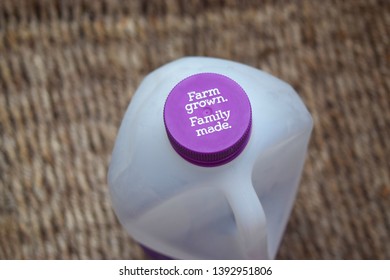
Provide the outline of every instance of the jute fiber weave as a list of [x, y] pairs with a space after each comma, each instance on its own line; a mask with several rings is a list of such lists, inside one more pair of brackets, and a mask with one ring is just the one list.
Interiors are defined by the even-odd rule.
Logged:
[[111, 208], [106, 176], [111, 153], [121, 120], [134, 92], [146, 74], [165, 63], [184, 56], [197, 55], [230, 59], [262, 69], [290, 83], [299, 93], [313, 116], [315, 124], [298, 196], [278, 254], [279, 259], [390, 259], [390, 1], [383, 0], [315, 1], [306, 0], [288, 1], [118, 1], [92, 0], [76, 1], [0, 0], [0, 259], [144, 259], [144, 253], [119, 224]]

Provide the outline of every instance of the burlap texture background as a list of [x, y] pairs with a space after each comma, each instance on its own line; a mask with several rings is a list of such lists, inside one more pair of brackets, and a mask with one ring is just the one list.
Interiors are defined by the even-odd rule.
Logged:
[[361, 0], [341, 1], [160, 1], [35, 1], [1, 0], [0, 8], [0, 259], [135, 259], [144, 257], [140, 249], [119, 225], [111, 208], [106, 180], [106, 173], [119, 124], [132, 95], [144, 76], [157, 67], [182, 56], [199, 55], [224, 58], [248, 64], [269, 72], [292, 84], [302, 97], [314, 117], [315, 125], [299, 193], [278, 256], [282, 259], [390, 259], [390, 1]]

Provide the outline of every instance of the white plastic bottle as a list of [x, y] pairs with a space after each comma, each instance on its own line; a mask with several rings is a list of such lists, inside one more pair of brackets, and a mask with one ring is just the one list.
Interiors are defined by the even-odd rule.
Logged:
[[115, 145], [109, 170], [108, 179], [114, 209], [121, 223], [132, 237], [145, 247], [170, 258], [179, 259], [271, 259], [275, 256], [294, 201], [312, 128], [312, 118], [293, 88], [284, 82], [264, 72], [242, 64], [220, 59], [200, 57], [188, 57], [170, 63], [152, 72], [145, 78], [133, 97], [122, 122]]

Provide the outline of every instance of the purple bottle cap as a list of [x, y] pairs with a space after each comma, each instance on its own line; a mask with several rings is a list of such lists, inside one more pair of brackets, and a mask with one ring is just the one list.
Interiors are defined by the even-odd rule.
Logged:
[[251, 128], [252, 119], [250, 102], [244, 90], [233, 80], [223, 75], [214, 73], [200, 73], [185, 78], [174, 87], [167, 98], [164, 108], [164, 121], [168, 137], [173, 147], [179, 155], [192, 163], [203, 166], [215, 166], [229, 162], [241, 153], [249, 139]]

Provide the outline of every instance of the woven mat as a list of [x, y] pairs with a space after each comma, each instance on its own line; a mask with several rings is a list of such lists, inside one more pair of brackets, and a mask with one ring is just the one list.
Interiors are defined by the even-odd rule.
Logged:
[[161, 65], [180, 57], [191, 55], [213, 56], [238, 61], [264, 70], [292, 84], [302, 97], [316, 121], [298, 196], [278, 256], [282, 259], [390, 259], [390, 251], [390, 1], [368, 0], [334, 1], [99, 1], [37, 1], [1, 0], [0, 8], [0, 259], [144, 259], [143, 252], [119, 225], [111, 208], [106, 180], [106, 173], [119, 124], [135, 90], [146, 74]]

